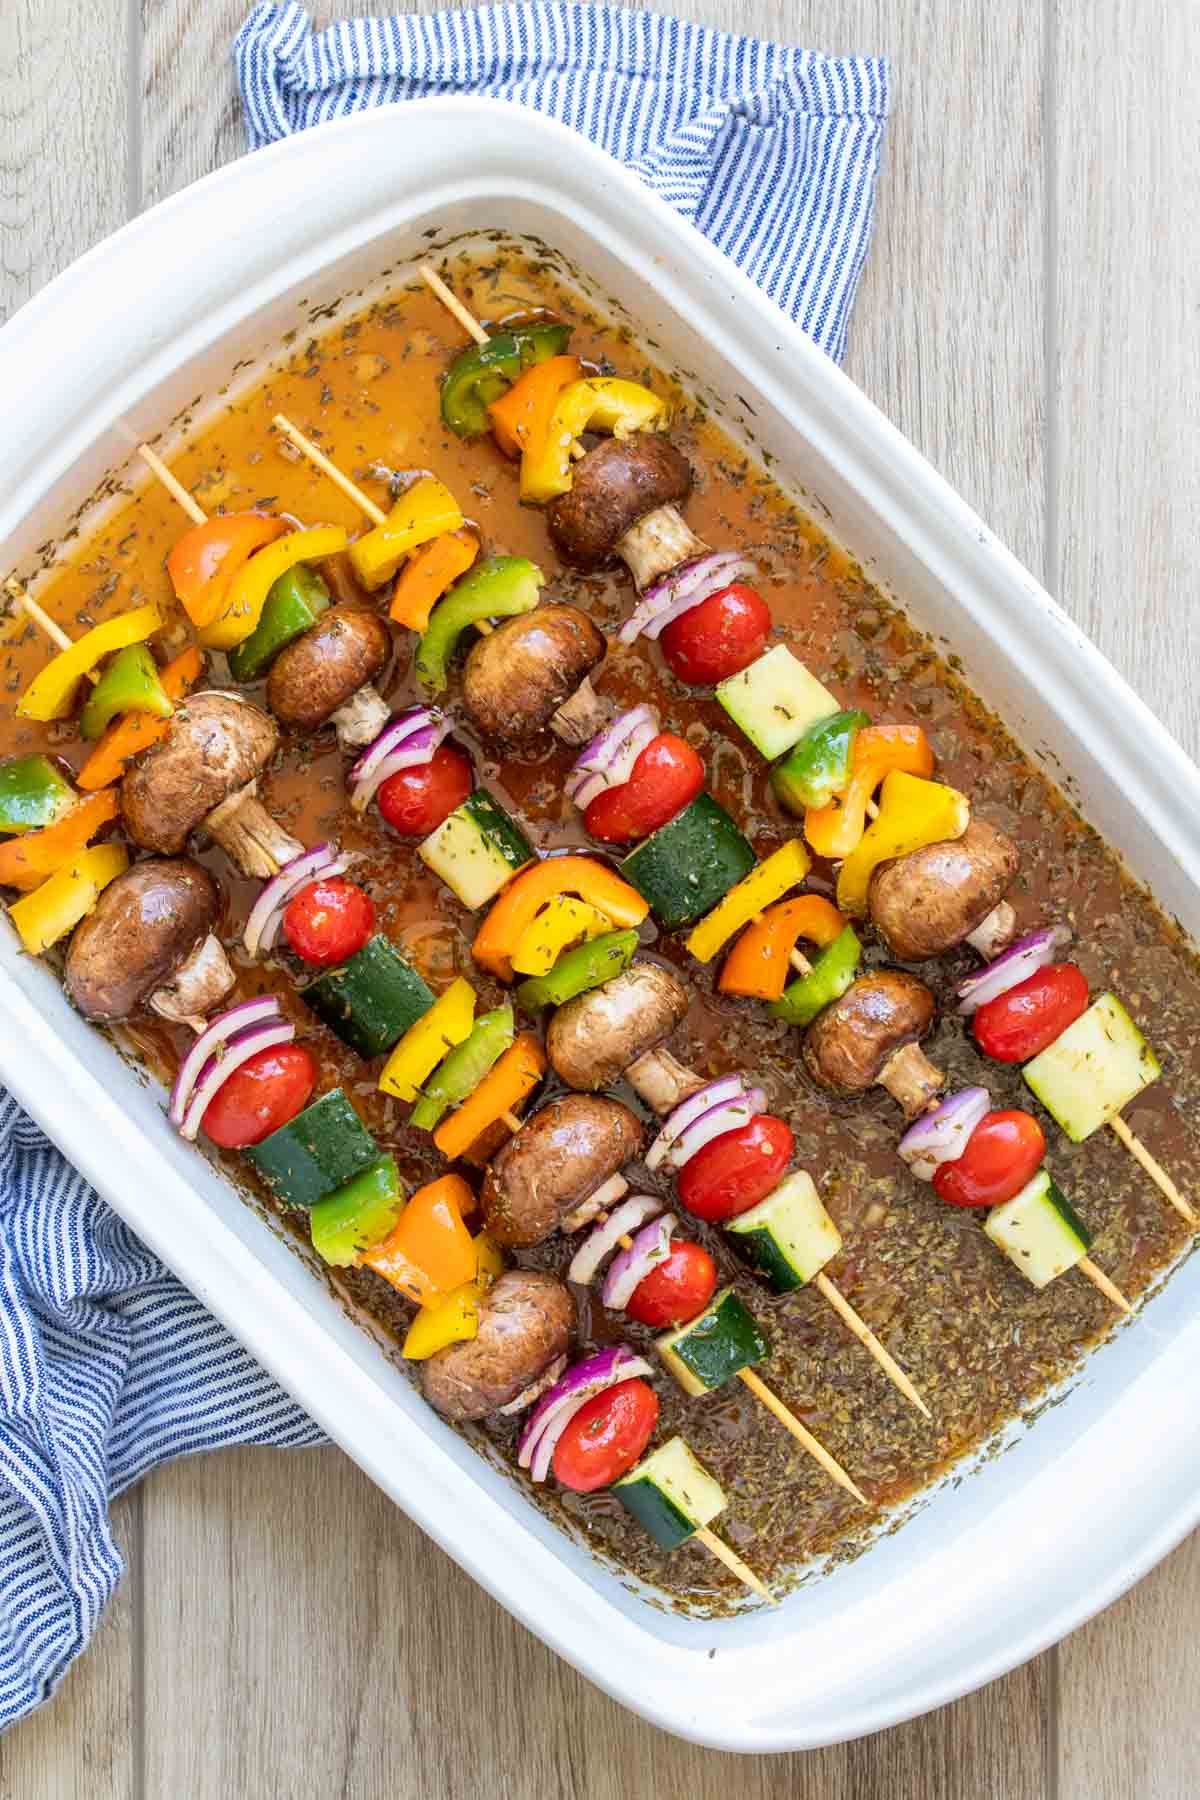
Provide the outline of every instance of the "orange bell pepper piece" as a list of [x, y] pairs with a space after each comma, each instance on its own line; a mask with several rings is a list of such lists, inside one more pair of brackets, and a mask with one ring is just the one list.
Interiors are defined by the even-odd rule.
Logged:
[[433, 1135], [435, 1144], [448, 1158], [457, 1159], [476, 1141], [487, 1128], [522, 1102], [539, 1082], [546, 1069], [546, 1058], [539, 1040], [532, 1033], [521, 1033], [496, 1063], [471, 1097], [437, 1127]]
[[463, 1213], [474, 1204], [469, 1185], [458, 1175], [446, 1175], [415, 1191], [389, 1236], [360, 1255], [361, 1264], [374, 1270], [398, 1290], [422, 1305], [435, 1303], [452, 1290], [475, 1277], [477, 1265], [476, 1247], [463, 1221]]
[[70, 812], [51, 827], [0, 843], [0, 885], [31, 891], [75, 857], [103, 826], [116, 818], [119, 800], [114, 792], [91, 795], [74, 806]]
[[739, 938], [723, 964], [718, 986], [724, 992], [766, 1000], [780, 999], [789, 978], [789, 958], [800, 937], [822, 948], [832, 943], [848, 922], [826, 898], [811, 893], [769, 907]]
[[933, 771], [933, 754], [924, 730], [918, 725], [887, 725], [862, 729], [856, 737], [852, 755], [850, 780], [844, 792], [824, 807], [805, 811], [805, 835], [816, 854], [833, 860], [844, 859], [855, 849], [865, 830], [867, 804], [886, 775], [893, 770], [927, 778]]
[[[77, 776], [77, 785], [87, 793], [108, 787], [122, 776], [126, 763], [141, 751], [160, 740], [166, 735], [171, 721], [146, 713], [129, 713], [113, 721], [102, 735]], [[182, 698], [204, 671], [204, 656], [193, 644], [159, 672], [159, 681], [168, 697], [176, 701]]]
[[416, 549], [396, 580], [388, 613], [393, 620], [418, 632], [424, 632], [433, 606], [456, 580], [472, 566], [479, 554], [479, 541], [472, 533], [464, 529], [442, 534]]
[[293, 528], [285, 521], [275, 516], [253, 511], [242, 513], [215, 515], [183, 535], [168, 556], [166, 565], [176, 596], [198, 630], [210, 624], [219, 616], [231, 578], [256, 550]]
[[539, 448], [547, 436], [557, 397], [563, 388], [581, 376], [583, 367], [577, 357], [560, 354], [527, 369], [503, 396], [488, 407], [494, 437], [504, 453], [514, 458], [519, 457], [526, 447]]
[[491, 909], [472, 945], [473, 959], [503, 980], [512, 980], [511, 956], [538, 911], [549, 901], [563, 894], [575, 895], [606, 916], [616, 928], [638, 927], [649, 913], [649, 906], [637, 890], [593, 858], [573, 854], [546, 858], [530, 866], [510, 883]]

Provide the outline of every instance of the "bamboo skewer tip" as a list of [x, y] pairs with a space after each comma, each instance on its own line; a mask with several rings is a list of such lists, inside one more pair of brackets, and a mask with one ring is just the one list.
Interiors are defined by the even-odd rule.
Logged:
[[418, 272], [429, 288], [475, 342], [481, 346], [489, 341], [488, 334], [428, 262], [422, 262], [418, 267]]
[[1173, 1208], [1192, 1226], [1200, 1224], [1200, 1217], [1184, 1197], [1174, 1182], [1121, 1116], [1117, 1114], [1108, 1121], [1109, 1127], [1158, 1188]]
[[138, 445], [137, 453], [159, 482], [171, 495], [196, 525], [204, 524], [208, 517], [189, 491], [183, 486], [149, 445], [144, 443]]
[[386, 522], [386, 513], [362, 490], [308, 437], [281, 412], [273, 416], [273, 424], [314, 467], [324, 474], [377, 526]]
[[928, 1419], [933, 1418], [930, 1410], [911, 1379], [896, 1361], [837, 1287], [822, 1271], [814, 1279], [819, 1291], [901, 1394]]
[[707, 1527], [699, 1527], [694, 1534], [697, 1540], [702, 1543], [711, 1554], [733, 1573], [750, 1590], [773, 1606], [779, 1604], [778, 1599], [761, 1580], [726, 1543]]
[[1089, 1257], [1084, 1256], [1076, 1266], [1086, 1277], [1118, 1310], [1127, 1315], [1131, 1315], [1133, 1310], [1132, 1305], [1108, 1275]]
[[866, 1508], [870, 1509], [871, 1503], [837, 1461], [812, 1433], [808, 1431], [774, 1392], [749, 1367], [738, 1370], [738, 1376], [756, 1397], [826, 1471], [834, 1481]]

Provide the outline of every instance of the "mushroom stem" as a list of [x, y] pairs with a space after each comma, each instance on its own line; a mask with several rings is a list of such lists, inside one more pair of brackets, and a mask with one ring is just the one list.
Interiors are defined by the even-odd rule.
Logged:
[[557, 708], [550, 721], [551, 730], [563, 741], [572, 745], [583, 745], [603, 729], [608, 720], [608, 712], [596, 694], [588, 677], [584, 677], [572, 695]]
[[674, 505], [667, 504], [658, 507], [636, 522], [616, 543], [615, 550], [628, 567], [639, 592], [680, 564], [703, 554], [708, 547], [690, 529]]
[[703, 1079], [678, 1061], [667, 1049], [657, 1048], [645, 1053], [627, 1067], [625, 1077], [644, 1101], [657, 1113], [665, 1114], [704, 1085]]
[[919, 1045], [914, 1042], [903, 1046], [892, 1054], [882, 1068], [877, 1078], [901, 1107], [907, 1119], [913, 1120], [923, 1113], [945, 1084], [945, 1076], [924, 1054]]
[[601, 1214], [606, 1212], [629, 1191], [629, 1183], [618, 1173], [609, 1177], [584, 1200], [562, 1218], [560, 1222], [560, 1229], [565, 1232], [573, 1232], [580, 1229]]
[[1016, 914], [1008, 900], [1001, 900], [965, 939], [985, 960], [990, 960], [996, 956], [1012, 942], [1016, 929]]
[[169, 982], [152, 994], [149, 1001], [150, 1008], [172, 1022], [185, 1024], [197, 1030], [203, 1029], [209, 1015], [234, 986], [236, 975], [220, 942], [210, 931], [192, 951]]
[[567, 1354], [562, 1354], [554, 1359], [541, 1374], [512, 1400], [497, 1409], [502, 1416], [509, 1416], [519, 1413], [532, 1404], [553, 1386], [565, 1369], [567, 1362]]
[[391, 715], [387, 705], [369, 681], [361, 687], [331, 715], [331, 722], [335, 725], [340, 745], [346, 749], [365, 747], [376, 739], [385, 728]]
[[280, 868], [304, 851], [304, 846], [285, 831], [273, 818], [257, 798], [257, 780], [252, 780], [213, 810], [204, 821], [204, 826], [244, 875], [259, 879], [268, 879], [278, 873]]

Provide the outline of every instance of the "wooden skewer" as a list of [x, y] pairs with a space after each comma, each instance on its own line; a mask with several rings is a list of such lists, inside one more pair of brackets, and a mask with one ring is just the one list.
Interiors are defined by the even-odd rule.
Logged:
[[811, 1434], [778, 1397], [751, 1369], [744, 1368], [738, 1371], [738, 1376], [754, 1395], [825, 1470], [835, 1482], [854, 1497], [862, 1505], [869, 1508], [871, 1503], [816, 1437]]
[[458, 299], [429, 263], [425, 262], [418, 265], [418, 272], [429, 288], [469, 335], [481, 346], [489, 341], [488, 334], [470, 312]]
[[377, 526], [386, 523], [386, 513], [362, 490], [309, 438], [284, 415], [280, 413], [275, 415], [272, 422], [276, 427], [308, 461], [329, 479]]
[[177, 479], [148, 444], [139, 444], [137, 453], [163, 487], [168, 491], [195, 525], [205, 524], [207, 516], [191, 494]]
[[1119, 1114], [1108, 1120], [1109, 1127], [1152, 1180], [1175, 1210], [1191, 1225], [1200, 1224], [1200, 1218], [1178, 1189], [1174, 1182]]
[[864, 1347], [903, 1395], [927, 1418], [932, 1418], [930, 1410], [911, 1380], [858, 1314], [854, 1308], [837, 1287], [822, 1271], [814, 1277], [816, 1287], [838, 1314], [851, 1332]]
[[749, 1589], [773, 1605], [779, 1605], [778, 1599], [726, 1543], [706, 1527], [699, 1527], [693, 1535], [716, 1558], [721, 1562]]
[[[73, 647], [74, 641], [62, 627], [46, 613], [44, 609], [28, 595], [15, 577], [9, 576], [5, 583], [5, 589], [16, 607], [23, 612], [36, 627], [41, 630], [60, 651], [66, 651]], [[99, 680], [98, 672], [88, 671], [88, 679], [95, 683]]]
[[1091, 1258], [1085, 1256], [1075, 1265], [1112, 1304], [1125, 1314], [1132, 1314], [1132, 1306], [1117, 1286]]

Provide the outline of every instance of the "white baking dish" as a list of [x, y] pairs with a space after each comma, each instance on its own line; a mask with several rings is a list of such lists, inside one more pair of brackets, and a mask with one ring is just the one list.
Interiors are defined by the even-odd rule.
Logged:
[[[572, 257], [675, 359], [732, 404], [750, 403], [754, 431], [795, 485], [820, 498], [839, 537], [915, 615], [962, 654], [969, 678], [1035, 753], [1048, 746], [1085, 812], [1193, 934], [1200, 934], [1200, 775], [1100, 655], [861, 393], [699, 236], [607, 159], [561, 128], [496, 103], [437, 101], [362, 116], [294, 139], [206, 179], [119, 232], [53, 283], [0, 331], [0, 413], [4, 446], [0, 527], [9, 562], [32, 571], [39, 547], [143, 436], [162, 430], [194, 396], [219, 387], [237, 358], [271, 345], [311, 309], [428, 250], [427, 236], [495, 226], [543, 237]], [[1195, 1400], [1200, 1264], [1181, 1267], [1147, 1312], [1091, 1358], [1067, 1397], [956, 1490], [937, 1491], [902, 1530], [770, 1611], [708, 1625], [653, 1609], [529, 1506], [518, 1488], [439, 1421], [304, 1266], [299, 1254], [165, 1126], [158, 1095], [70, 1010], [49, 973], [17, 955], [9, 932], [0, 934], [1, 1076], [126, 1219], [394, 1499], [508, 1608], [615, 1697], [671, 1730], [721, 1748], [755, 1751], [808, 1747], [876, 1730], [990, 1680], [1064, 1634], [1147, 1570], [1200, 1518], [1200, 1407]]]

